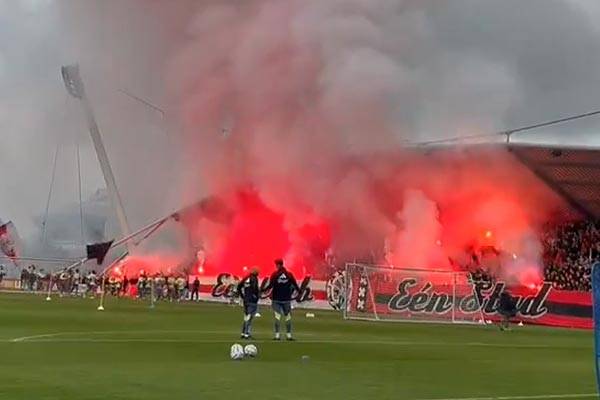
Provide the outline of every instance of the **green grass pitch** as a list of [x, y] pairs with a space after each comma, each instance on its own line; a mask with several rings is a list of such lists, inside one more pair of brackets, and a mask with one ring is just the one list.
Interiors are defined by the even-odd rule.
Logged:
[[315, 311], [316, 318], [306, 318], [302, 310], [295, 310], [294, 326], [298, 342], [271, 342], [272, 315], [267, 307], [261, 307], [262, 317], [255, 321], [254, 333], [259, 351], [258, 358], [234, 362], [229, 359], [230, 344], [237, 343], [242, 316], [240, 307], [214, 304], [159, 304], [151, 310], [147, 303], [126, 299], [108, 299], [105, 312], [96, 311], [97, 300], [61, 298], [46, 302], [43, 296], [0, 293], [0, 399], [20, 400], [121, 399], [165, 400], [188, 399], [396, 399], [401, 400], [485, 398], [546, 398], [591, 399], [595, 390], [592, 332], [535, 327], [516, 327], [510, 332], [500, 332], [493, 326], [473, 326], [383, 323], [344, 321], [338, 313]]

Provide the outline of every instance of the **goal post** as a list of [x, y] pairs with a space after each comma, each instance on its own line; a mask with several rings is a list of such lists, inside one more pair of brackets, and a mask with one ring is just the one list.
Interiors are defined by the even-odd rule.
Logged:
[[345, 266], [345, 295], [344, 318], [380, 321], [393, 321], [478, 324], [484, 322], [482, 301], [469, 277], [468, 272], [398, 268], [352, 263]]

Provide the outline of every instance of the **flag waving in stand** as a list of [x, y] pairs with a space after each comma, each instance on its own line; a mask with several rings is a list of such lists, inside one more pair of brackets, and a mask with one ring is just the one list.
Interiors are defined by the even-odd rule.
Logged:
[[110, 249], [114, 240], [110, 240], [112, 241], [92, 244], [86, 245], [87, 253], [87, 259], [96, 259], [98, 266], [102, 264], [106, 255]]
[[19, 240], [18, 235], [15, 228], [13, 223], [9, 221], [9, 222], [0, 225], [0, 252], [11, 259], [16, 266], [16, 260], [15, 260], [18, 256], [19, 252], [17, 249], [17, 244]]

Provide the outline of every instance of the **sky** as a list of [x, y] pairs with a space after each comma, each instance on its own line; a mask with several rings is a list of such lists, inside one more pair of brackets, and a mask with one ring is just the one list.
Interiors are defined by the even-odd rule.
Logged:
[[[13, 221], [24, 237], [38, 230], [36, 218], [45, 212], [55, 150], [59, 152], [54, 190], [50, 205], [50, 212], [72, 208], [78, 200], [76, 145], [80, 147], [84, 199], [105, 186], [78, 103], [67, 95], [60, 77], [60, 65], [79, 62], [132, 227], [139, 227], [204, 195], [201, 182], [195, 180], [193, 156], [181, 128], [177, 86], [189, 72], [177, 63], [183, 53], [193, 51], [199, 57], [211, 48], [193, 47], [195, 41], [204, 42], [202, 25], [211, 23], [205, 12], [217, 4], [235, 4], [234, 0], [0, 0], [0, 180], [3, 184], [0, 199], [0, 219]], [[416, 141], [503, 130], [600, 108], [600, 7], [596, 0], [500, 0], [494, 1], [462, 0], [443, 1], [433, 0], [320, 0], [321, 4], [352, 7], [381, 24], [376, 31], [385, 35], [381, 42], [391, 67], [380, 71], [385, 85], [380, 90], [391, 125], [402, 140]], [[514, 138], [519, 140], [570, 145], [600, 146], [600, 118], [592, 118]], [[364, 34], [363, 26], [340, 26], [318, 13], [329, 11], [309, 0], [323, 29], [318, 32], [325, 36]], [[371, 53], [357, 52], [342, 58], [332, 75], [354, 77], [353, 67], [360, 68], [365, 64], [352, 64], [352, 60], [369, 58]], [[122, 89], [166, 109], [165, 117], [121, 93]]]

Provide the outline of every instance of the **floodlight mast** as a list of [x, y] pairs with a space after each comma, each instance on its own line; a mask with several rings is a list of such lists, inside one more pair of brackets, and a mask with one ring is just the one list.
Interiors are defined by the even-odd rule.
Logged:
[[[130, 236], [131, 232], [126, 216], [122, 202], [111, 167], [91, 105], [86, 96], [83, 82], [80, 76], [78, 64], [62, 66], [61, 71], [66, 90], [69, 94], [80, 101], [88, 124], [88, 127], [100, 165], [108, 192], [119, 222], [121, 232], [124, 237]], [[127, 243], [128, 248], [132, 245]]]

